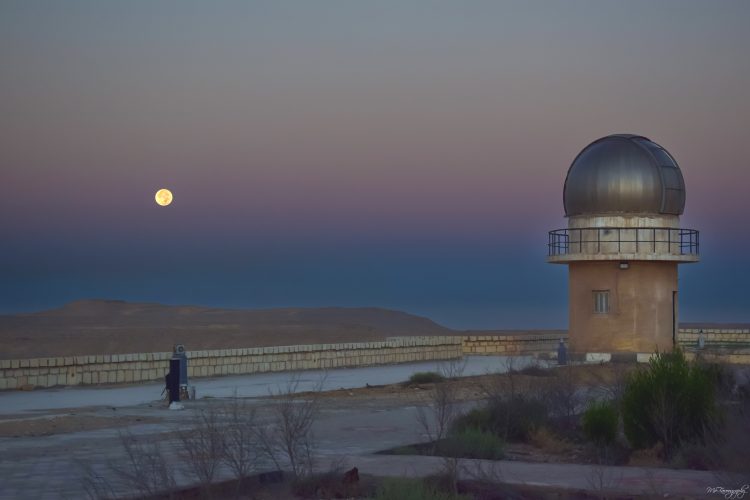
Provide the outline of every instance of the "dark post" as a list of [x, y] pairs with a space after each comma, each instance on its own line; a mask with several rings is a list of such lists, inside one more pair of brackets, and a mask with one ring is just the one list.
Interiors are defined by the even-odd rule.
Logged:
[[557, 359], [558, 365], [567, 365], [567, 350], [564, 343], [564, 340], [561, 338], [558, 345], [557, 354]]
[[178, 380], [180, 394], [180, 398], [185, 400], [190, 399], [188, 388], [188, 359], [184, 345], [180, 344], [175, 344], [174, 346], [172, 360], [176, 359], [179, 361]]
[[170, 359], [170, 367], [169, 372], [166, 376], [166, 381], [170, 404], [173, 402], [180, 402], [180, 359], [175, 357]]

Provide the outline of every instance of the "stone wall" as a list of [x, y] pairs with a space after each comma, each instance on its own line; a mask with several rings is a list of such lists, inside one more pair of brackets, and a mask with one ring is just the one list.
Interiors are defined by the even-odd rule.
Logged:
[[[438, 337], [411, 337], [395, 338], [380, 342], [323, 344], [195, 351], [188, 352], [188, 375], [192, 377], [206, 377], [236, 374], [361, 366], [457, 358], [462, 356], [461, 337], [442, 336]], [[6, 389], [82, 385], [127, 383], [161, 381], [168, 370], [171, 353], [134, 353], [126, 354], [78, 356], [68, 357], [0, 360], [0, 389]]]
[[711, 348], [750, 348], [750, 329], [680, 329], [678, 333], [678, 343], [683, 347], [691, 348], [697, 346], [700, 332], [703, 331], [705, 346]]
[[[524, 334], [473, 336], [409, 337], [396, 337], [380, 342], [321, 344], [195, 351], [188, 352], [190, 377], [206, 377], [267, 372], [364, 366], [458, 358], [464, 355], [538, 355], [555, 356], [560, 338], [567, 340], [567, 334]], [[162, 381], [167, 370], [172, 353], [134, 353], [127, 354], [0, 360], [0, 390], [5, 389]], [[750, 363], [750, 329], [704, 329], [705, 348], [702, 353], [705, 358], [720, 362], [739, 363]], [[678, 341], [692, 357], [700, 330], [679, 329]]]
[[476, 336], [469, 336], [463, 337], [463, 354], [468, 355], [497, 355], [552, 354], [556, 355], [560, 337], [567, 341], [567, 334], [512, 334], [510, 335]]
[[[750, 364], [750, 329], [680, 329], [678, 335], [678, 343], [686, 352], [687, 358], [691, 359], [698, 355], [706, 361], [712, 362], [736, 364]], [[698, 341], [701, 330], [703, 331], [704, 349], [698, 349]]]

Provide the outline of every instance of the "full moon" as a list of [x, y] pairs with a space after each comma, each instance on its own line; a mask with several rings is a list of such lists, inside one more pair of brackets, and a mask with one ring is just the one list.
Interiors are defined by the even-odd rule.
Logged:
[[167, 206], [172, 202], [173, 198], [172, 192], [168, 189], [162, 188], [157, 191], [155, 195], [155, 200], [158, 205], [163, 206]]

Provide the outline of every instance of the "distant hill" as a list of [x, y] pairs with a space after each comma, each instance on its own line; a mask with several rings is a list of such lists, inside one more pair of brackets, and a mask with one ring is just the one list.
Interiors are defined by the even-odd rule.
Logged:
[[171, 351], [173, 344], [182, 343], [189, 350], [380, 340], [392, 336], [451, 335], [457, 333], [428, 319], [398, 311], [375, 308], [293, 308], [258, 310], [223, 309], [194, 306], [170, 306], [153, 303], [135, 303], [113, 300], [84, 300], [70, 303], [60, 308], [31, 314], [0, 315], [0, 359], [112, 353]]
[[[535, 333], [565, 334], [566, 330], [452, 330], [425, 318], [398, 311], [376, 308], [288, 308], [257, 310], [225, 309], [196, 306], [170, 306], [154, 303], [135, 303], [116, 300], [83, 300], [70, 303], [60, 308], [35, 313], [8, 315], [0, 315], [0, 359], [43, 357], [95, 354], [170, 351], [175, 343], [185, 344], [188, 350], [193, 350], [381, 340], [393, 336], [474, 335], [501, 335]], [[731, 324], [689, 323], [680, 325], [687, 328], [748, 328], [748, 324]]]

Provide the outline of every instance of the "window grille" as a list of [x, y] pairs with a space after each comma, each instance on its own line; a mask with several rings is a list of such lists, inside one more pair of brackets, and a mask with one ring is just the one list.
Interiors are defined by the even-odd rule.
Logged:
[[598, 314], [604, 314], [608, 313], [610, 309], [609, 290], [596, 290], [593, 292], [594, 298], [594, 312]]

